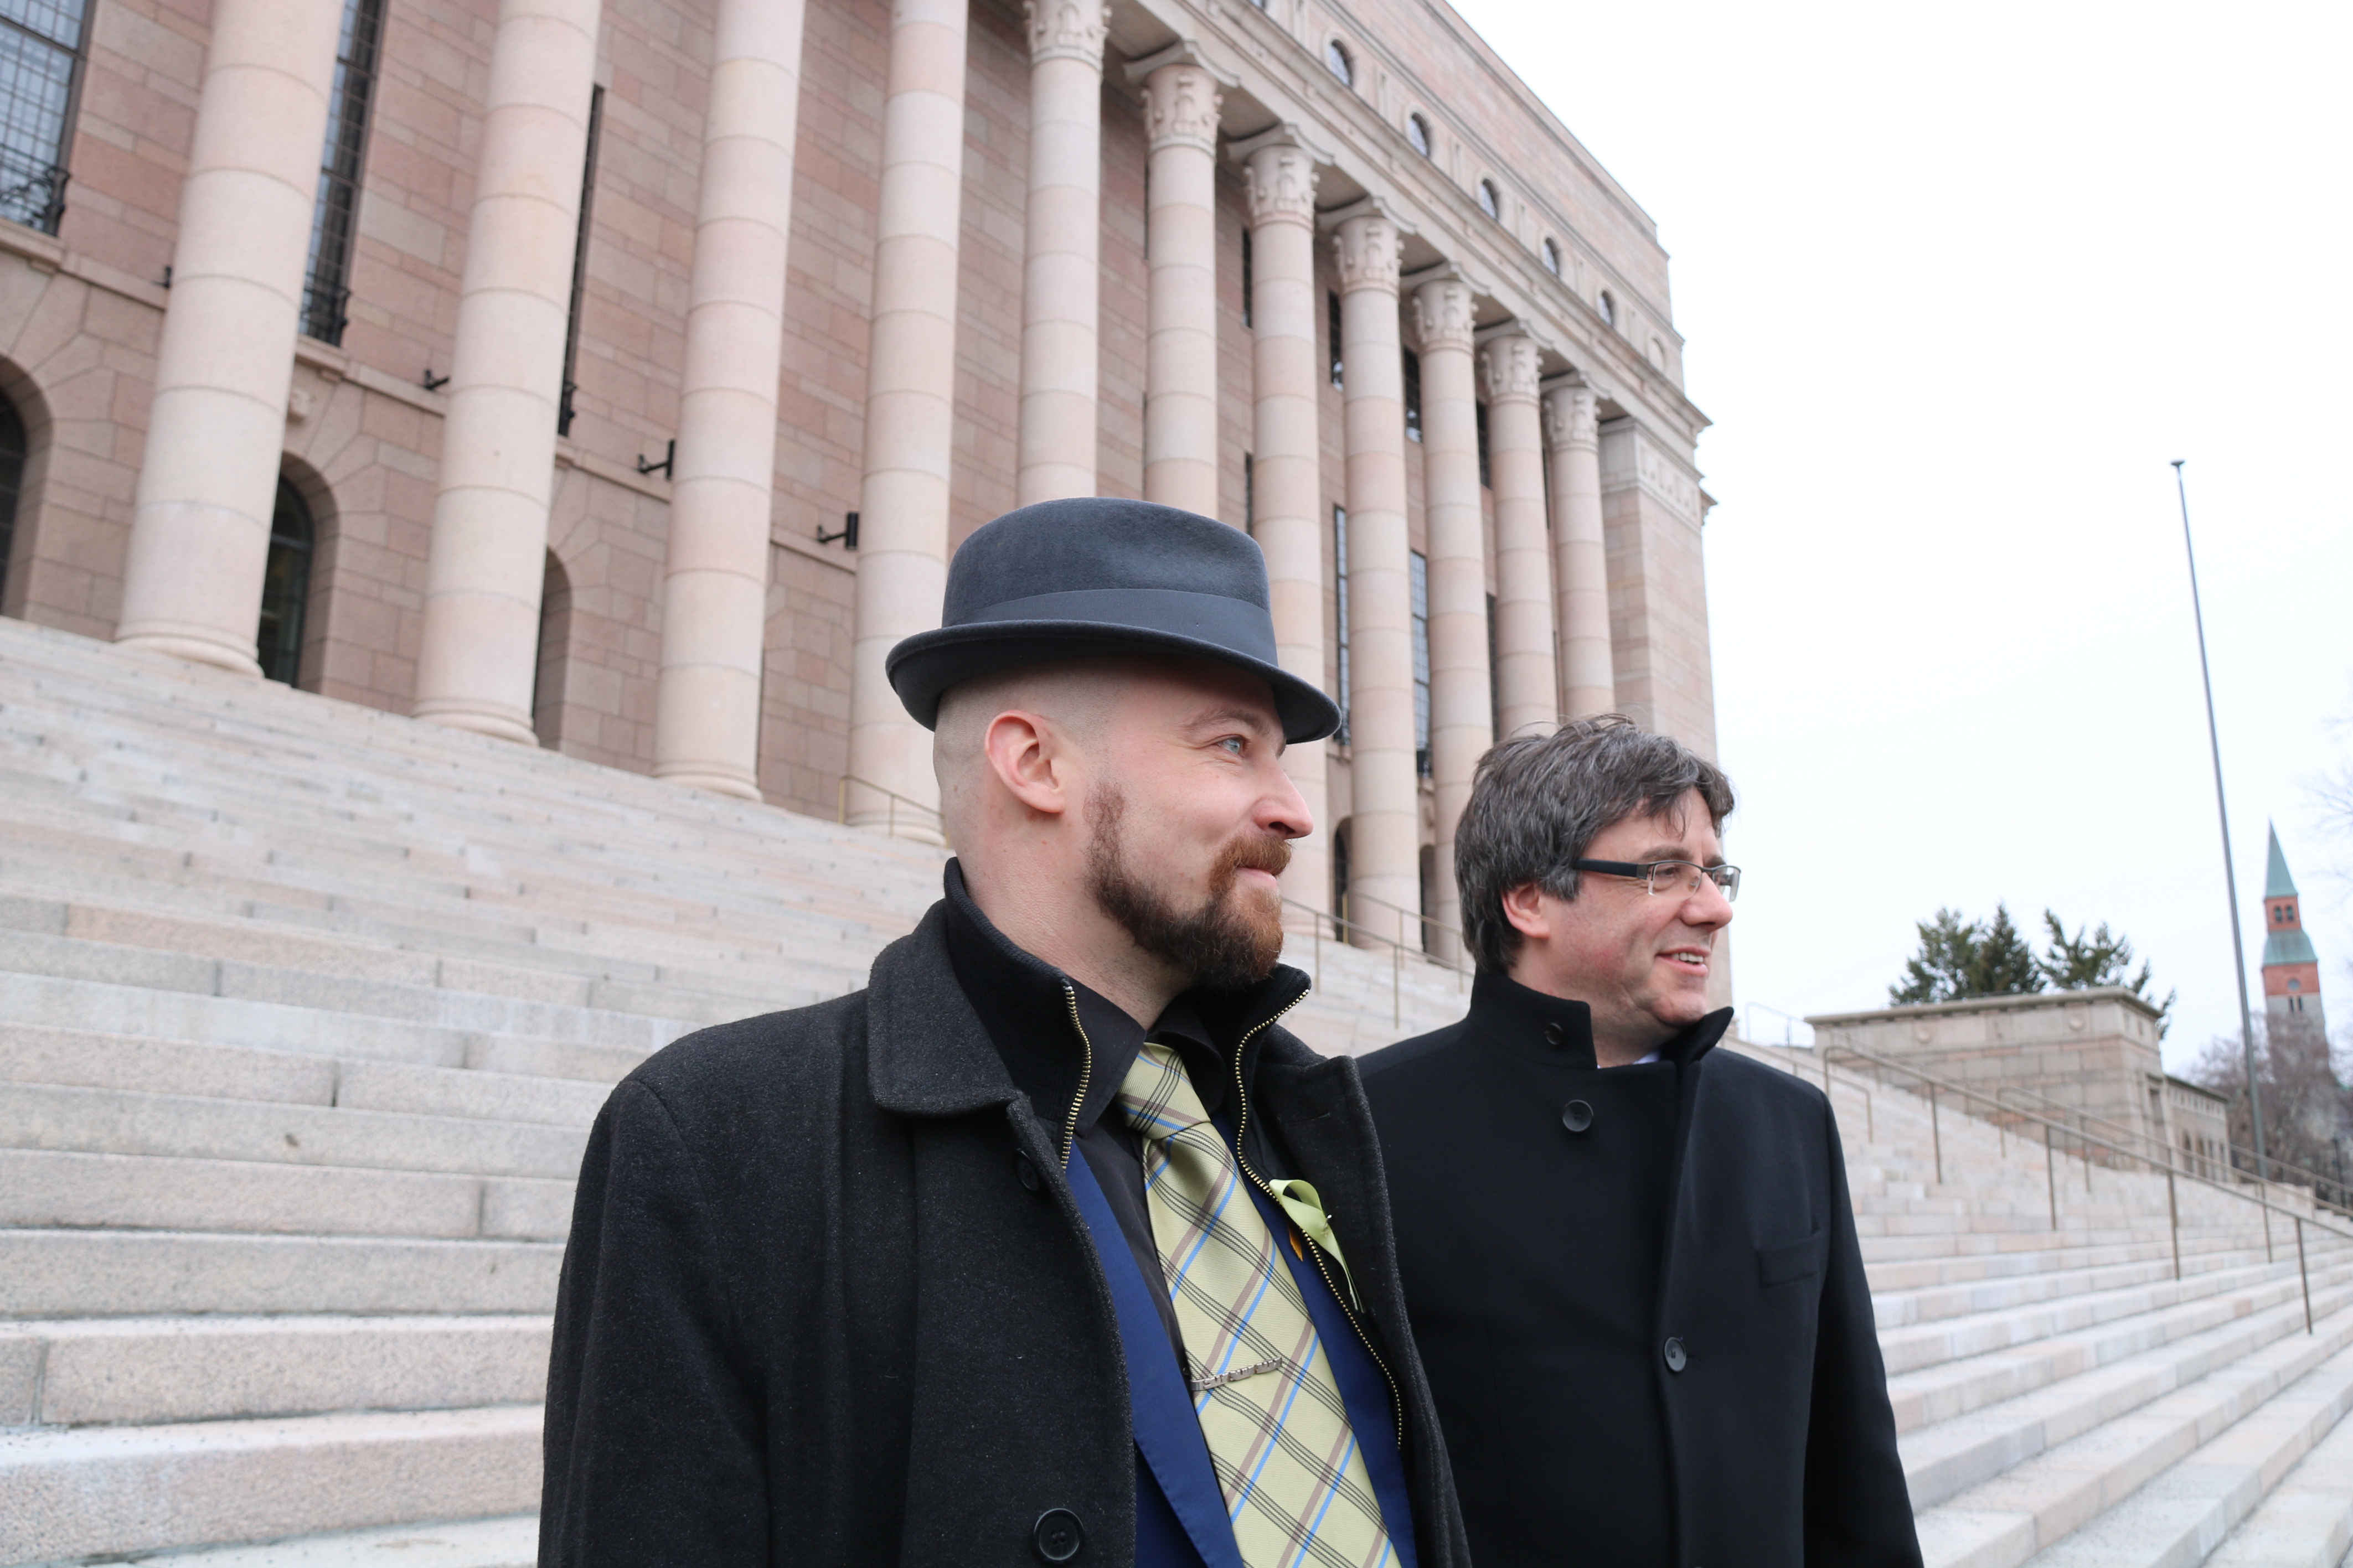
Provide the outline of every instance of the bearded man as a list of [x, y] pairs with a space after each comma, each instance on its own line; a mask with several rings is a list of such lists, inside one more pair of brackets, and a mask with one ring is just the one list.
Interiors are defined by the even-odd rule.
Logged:
[[588, 1142], [556, 1313], [540, 1554], [543, 1564], [1103, 1564], [1460, 1568], [1467, 1560], [1439, 1429], [1408, 1326], [1371, 1118], [1351, 1061], [1319, 1058], [1279, 1026], [1308, 982], [1284, 966], [1277, 875], [1313, 821], [1280, 764], [1287, 742], [1321, 742], [1338, 723], [1333, 701], [1277, 665], [1263, 560], [1248, 536], [1209, 519], [1147, 503], [1082, 499], [1026, 507], [976, 531], [952, 562], [943, 626], [900, 643], [886, 668], [910, 714], [932, 729], [950, 860], [942, 901], [874, 963], [868, 989], [832, 1002], [699, 1032], [658, 1053], [617, 1086]]

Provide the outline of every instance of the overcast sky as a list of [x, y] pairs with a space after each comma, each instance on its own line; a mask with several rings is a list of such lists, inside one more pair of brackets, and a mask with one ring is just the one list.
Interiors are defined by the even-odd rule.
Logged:
[[2221, 858], [2171, 458], [2186, 458], [2255, 1007], [2266, 819], [2275, 821], [2302, 891], [2337, 1033], [2353, 1020], [2353, 832], [2328, 824], [2312, 786], [2353, 751], [2353, 531], [2337, 459], [2353, 430], [2353, 223], [2348, 222], [2353, 6], [2333, 4], [2094, 5], [1567, 4], [1457, 0], [1459, 8], [1654, 218], [1669, 252], [1691, 396], [1715, 422], [1698, 447], [1715, 508], [1706, 543], [1721, 755], [1743, 797], [1726, 847], [1746, 873], [1733, 942], [1735, 991], [1764, 1037], [1779, 1028], [1767, 1006], [1797, 1015], [1879, 1006], [1935, 909], [2112, 922], [2181, 994], [2166, 1059], [2176, 1069], [2237, 1019]]

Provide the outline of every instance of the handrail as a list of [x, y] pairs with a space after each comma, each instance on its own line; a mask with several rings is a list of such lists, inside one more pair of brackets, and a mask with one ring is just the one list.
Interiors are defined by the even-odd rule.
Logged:
[[2003, 1106], [1986, 1092], [1856, 1046], [1817, 1046], [1825, 1091], [1829, 1090], [1833, 1052], [1866, 1061], [1878, 1068], [1905, 1074], [1928, 1086], [1928, 1099], [1941, 1184], [1941, 1133], [1936, 1120], [1938, 1090], [1961, 1095], [1963, 1101], [1991, 1101], [2004, 1113], [2042, 1126], [2046, 1158], [2046, 1178], [2050, 1184], [2052, 1230], [2058, 1228], [2052, 1132], [2063, 1134], [2086, 1148], [2098, 1146], [2122, 1157], [2161, 1168], [2167, 1177], [2175, 1278], [2180, 1279], [2180, 1265], [2177, 1182], [2183, 1178], [2240, 1201], [2254, 1203], [2263, 1215], [2267, 1258], [2272, 1255], [2270, 1221], [2275, 1212], [2289, 1219], [2295, 1226], [2308, 1332], [2314, 1331], [2308, 1271], [2305, 1257], [2304, 1228], [2308, 1223], [2324, 1233], [2353, 1241], [2353, 1228], [2341, 1228], [2328, 1221], [2275, 1207], [2267, 1197], [2267, 1183], [2259, 1183], [2253, 1194], [2192, 1172], [2178, 1169], [2169, 1157], [2164, 1163], [2033, 1112]]
[[1341, 930], [1343, 942], [1352, 931], [1369, 942], [1389, 948], [1392, 955], [1393, 1026], [1401, 1026], [1401, 985], [1404, 957], [1409, 953], [1419, 961], [1456, 973], [1459, 991], [1463, 980], [1472, 977], [1473, 972], [1455, 962], [1405, 944], [1367, 929], [1343, 916], [1333, 914], [1285, 896], [1281, 900], [1284, 908], [1308, 915], [1314, 943], [1314, 962], [1316, 980], [1321, 983], [1321, 948], [1324, 922], [1329, 921]]
[[1343, 910], [1356, 901], [1376, 905], [1400, 917], [1400, 927], [1403, 920], [1412, 920], [1424, 927], [1426, 942], [1428, 931], [1433, 931], [1453, 937], [1459, 952], [1469, 952], [1467, 939], [1460, 929], [1439, 921], [1429, 915], [1408, 910], [1388, 900], [1351, 889], [1340, 894]]
[[930, 817], [934, 830], [944, 835], [944, 814], [938, 808], [902, 795], [862, 777], [844, 774], [839, 783], [837, 793], [837, 825], [847, 825], [847, 793], [853, 784], [884, 796], [891, 804], [886, 809], [885, 832], [895, 837], [896, 825], [895, 816], [898, 805], [903, 805]]

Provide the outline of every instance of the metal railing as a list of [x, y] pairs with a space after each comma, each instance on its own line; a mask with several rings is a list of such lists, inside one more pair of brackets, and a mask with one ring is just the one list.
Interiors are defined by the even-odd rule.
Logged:
[[63, 165], [48, 163], [9, 148], [0, 148], [0, 217], [53, 235], [58, 232], [65, 208], [65, 193], [70, 175]]
[[[2042, 1128], [2051, 1228], [2055, 1234], [2060, 1228], [2055, 1165], [2058, 1135], [2076, 1144], [2084, 1163], [2087, 1191], [2091, 1169], [2090, 1151], [2100, 1150], [2126, 1161], [2136, 1161], [2162, 1172], [2167, 1181], [2169, 1232], [2174, 1278], [2181, 1279], [2179, 1183], [2188, 1181], [2236, 1200], [2255, 1205], [2262, 1214], [2267, 1262], [2274, 1260], [2272, 1219], [2276, 1213], [2293, 1224], [2307, 1331], [2312, 1332], [2314, 1323], [2305, 1227], [2353, 1243], [2353, 1228], [2273, 1205], [2266, 1184], [2257, 1184], [2253, 1193], [2179, 1167], [2171, 1157], [2159, 1160], [2031, 1110], [2002, 1105], [1992, 1094], [1947, 1079], [1899, 1060], [1852, 1046], [1816, 1047], [1819, 1073], [1826, 1094], [1832, 1087], [1832, 1054], [1869, 1063], [1875, 1070], [1872, 1083], [1883, 1090], [1893, 1087], [1926, 1100], [1931, 1122], [1932, 1148], [1937, 1184], [1943, 1183], [1940, 1106], [1944, 1099], [1956, 1098], [1966, 1114], [1972, 1103], [1988, 1104], [2012, 1121]], [[1747, 1042], [1753, 1047], [1781, 1054], [1786, 1069], [1800, 1077], [1791, 1050]], [[1920, 1088], [1887, 1083], [1888, 1073], [1914, 1080]], [[1869, 1100], [1869, 1091], [1850, 1068], [1847, 1076]]]
[[912, 820], [944, 839], [943, 815], [938, 808], [900, 795], [871, 781], [853, 775], [842, 775], [837, 789], [837, 824], [847, 825], [848, 793], [853, 784], [886, 798], [884, 828], [887, 835], [897, 837], [897, 811], [902, 805], [918, 816]]
[[[1442, 963], [1453, 963], [1459, 955], [1468, 952], [1467, 941], [1460, 929], [1417, 911], [1411, 910], [1375, 896], [1355, 891], [1344, 891], [1339, 898], [1341, 915], [1352, 918], [1356, 906], [1365, 904], [1387, 914], [1397, 933], [1391, 940]], [[1419, 944], [1407, 942], [1404, 931], [1409, 921], [1419, 926], [1421, 934]], [[1433, 936], [1451, 939], [1451, 952], [1432, 942]], [[1369, 930], [1369, 922], [1358, 921], [1357, 930]]]
[[1388, 948], [1391, 956], [1393, 1026], [1402, 1027], [1401, 994], [1405, 961], [1409, 955], [1418, 962], [1450, 972], [1456, 976], [1458, 994], [1466, 992], [1473, 972], [1462, 964], [1430, 953], [1369, 930], [1341, 915], [1335, 915], [1286, 897], [1282, 900], [1284, 910], [1306, 916], [1313, 937], [1313, 964], [1318, 988], [1322, 984], [1322, 944], [1326, 923], [1335, 928], [1335, 940], [1344, 944], [1360, 947], [1366, 944]]

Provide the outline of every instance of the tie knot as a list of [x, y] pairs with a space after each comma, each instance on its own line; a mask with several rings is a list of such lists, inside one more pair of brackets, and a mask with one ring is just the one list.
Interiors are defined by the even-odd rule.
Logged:
[[1149, 1141], [1164, 1142], [1210, 1120], [1174, 1047], [1149, 1040], [1144, 1044], [1122, 1084], [1116, 1101], [1132, 1126]]

